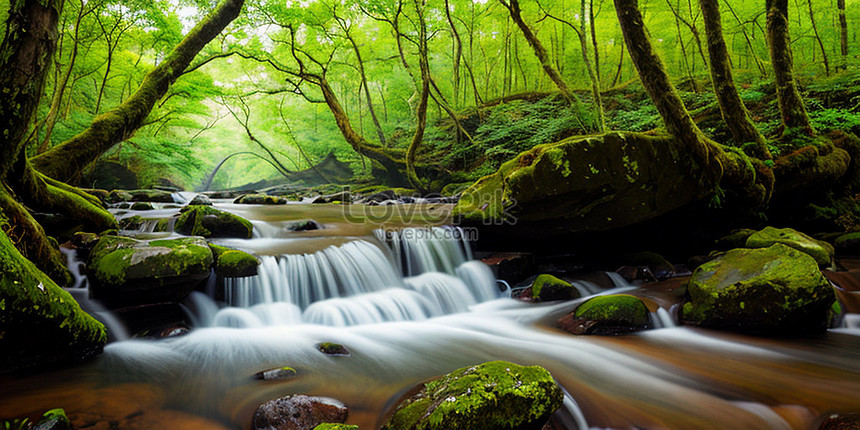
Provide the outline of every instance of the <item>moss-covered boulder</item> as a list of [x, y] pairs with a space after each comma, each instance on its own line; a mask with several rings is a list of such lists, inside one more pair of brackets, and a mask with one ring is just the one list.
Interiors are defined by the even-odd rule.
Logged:
[[184, 300], [200, 281], [208, 277], [213, 263], [213, 255], [204, 238], [196, 237], [143, 241], [117, 236], [104, 236], [92, 251], [87, 264], [87, 269], [91, 295], [112, 306]]
[[107, 339], [105, 328], [102, 324], [83, 311], [70, 294], [61, 288], [20, 254], [5, 234], [0, 233], [0, 372], [57, 361], [66, 361], [90, 357], [99, 353]]
[[146, 211], [153, 210], [154, 208], [151, 203], [147, 202], [135, 202], [131, 205], [130, 209], [136, 211]]
[[843, 255], [856, 255], [860, 254], [860, 232], [854, 232], [842, 235], [841, 235], [834, 240], [834, 246], [836, 251]]
[[150, 189], [143, 189], [128, 191], [131, 196], [131, 201], [136, 202], [145, 202], [168, 203], [176, 203], [172, 192], [162, 190]]
[[246, 252], [212, 244], [210, 244], [214, 259], [214, 270], [217, 275], [226, 278], [235, 278], [255, 276], [258, 272], [259, 260], [253, 255]]
[[353, 425], [336, 423], [323, 423], [313, 428], [313, 430], [359, 430], [359, 427], [357, 425]]
[[273, 196], [262, 194], [246, 194], [239, 197], [235, 199], [233, 203], [238, 204], [245, 204], [268, 205], [282, 205], [287, 203], [288, 201], [286, 198], [278, 196]]
[[388, 430], [420, 429], [425, 430], [463, 430], [482, 429], [489, 430], [541, 428], [552, 413], [562, 405], [563, 393], [547, 370], [538, 366], [524, 366], [502, 361], [494, 361], [478, 365], [459, 369], [426, 383], [413, 395], [399, 403], [394, 413], [382, 428]]
[[250, 239], [253, 234], [253, 226], [251, 222], [237, 215], [208, 206], [193, 205], [184, 207], [174, 226], [176, 232], [186, 235], [199, 236], [208, 238], [215, 237], [224, 237]]
[[213, 204], [210, 198], [202, 194], [198, 194], [187, 204], [193, 206], [212, 206]]
[[330, 342], [321, 342], [316, 344], [316, 349], [326, 355], [337, 356], [350, 356], [351, 354], [347, 348], [341, 344]]
[[540, 302], [558, 300], [568, 300], [581, 297], [579, 291], [570, 283], [548, 274], [540, 274], [534, 281], [531, 286], [531, 296], [532, 300]]
[[650, 327], [650, 314], [648, 308], [639, 298], [624, 294], [598, 296], [590, 299], [577, 307], [569, 324], [562, 324], [563, 328], [575, 334], [586, 335], [618, 335], [642, 330]]
[[835, 299], [834, 292], [830, 284], [820, 271], [817, 263], [811, 256], [778, 242], [768, 248], [732, 250], [702, 265], [695, 270], [688, 285], [688, 300], [683, 306], [681, 318], [686, 323], [712, 328], [760, 334], [795, 334], [799, 332], [812, 332], [826, 329], [829, 321], [828, 314]]
[[746, 247], [746, 245], [748, 238], [757, 232], [755, 230], [747, 229], [739, 229], [733, 231], [719, 239], [715, 243], [716, 249], [723, 251], [733, 249]]
[[536, 146], [502, 165], [497, 173], [484, 177], [464, 191], [454, 211], [466, 225], [505, 225], [505, 232], [528, 239], [540, 239], [566, 233], [578, 233], [610, 230], [649, 220], [691, 203], [710, 197], [716, 184], [709, 182], [707, 172], [693, 161], [691, 155], [671, 136], [613, 132], [601, 136], [572, 138], [556, 143]]
[[746, 248], [766, 248], [778, 243], [783, 244], [812, 256], [819, 265], [823, 266], [827, 266], [831, 265], [834, 255], [834, 250], [833, 246], [826, 242], [817, 240], [805, 234], [789, 228], [780, 229], [768, 226], [762, 230], [750, 235], [746, 242]]
[[292, 231], [310, 231], [322, 229], [322, 225], [315, 221], [310, 219], [303, 220], [293, 221], [287, 224], [286, 229]]

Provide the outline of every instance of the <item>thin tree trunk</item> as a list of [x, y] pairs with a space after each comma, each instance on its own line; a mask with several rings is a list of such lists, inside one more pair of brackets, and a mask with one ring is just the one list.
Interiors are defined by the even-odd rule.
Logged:
[[383, 146], [387, 146], [385, 135], [375, 110], [372, 100], [362, 57], [358, 46], [355, 40], [352, 36], [347, 25], [339, 18], [335, 16], [351, 45], [356, 56], [361, 82], [364, 89], [364, 94], [366, 98], [367, 107], [371, 117], [380, 142]]
[[841, 68], [844, 69], [847, 67], [848, 50], [848, 31], [846, 15], [846, 4], [845, 0], [837, 0], [838, 16], [840, 31], [840, 44], [841, 64]]
[[830, 66], [828, 57], [822, 40], [820, 36], [816, 22], [813, 8], [812, 4], [812, 0], [807, 0], [810, 22], [811, 23], [816, 41], [817, 41], [822, 54], [823, 64], [824, 62], [826, 76], [830, 76]]
[[757, 156], [764, 159], [770, 158], [764, 137], [758, 131], [752, 121], [747, 110], [736, 89], [729, 60], [729, 55], [723, 35], [721, 19], [718, 0], [699, 0], [700, 5], [703, 15], [710, 59], [710, 70], [715, 94], [718, 101], [723, 119], [733, 137], [735, 144], [739, 146], [748, 142], [754, 142]]
[[152, 108], [167, 91], [175, 80], [179, 78], [200, 50], [238, 16], [245, 0], [224, 0], [215, 10], [189, 32], [167, 58], [146, 76], [137, 91], [124, 102], [115, 108], [95, 118], [93, 122], [87, 129], [58, 146], [38, 155], [31, 160], [35, 168], [51, 177], [66, 180], [79, 176], [81, 170], [93, 162], [102, 154], [116, 144], [131, 137], [137, 129], [143, 125]]
[[574, 106], [579, 105], [575, 97], [571, 92], [560, 74], [552, 64], [548, 54], [543, 45], [527, 24], [523, 20], [520, 7], [518, 0], [509, 0], [509, 3], [505, 3], [504, 0], [499, 0], [508, 10], [512, 19], [517, 25], [532, 48], [542, 67], [547, 76], [551, 79], [569, 104]]
[[753, 58], [763, 78], [764, 77], [768, 77], [767, 70], [763, 63], [756, 53], [751, 39], [745, 28], [744, 22], [741, 20], [731, 5], [728, 0], [724, 0], [724, 2], [735, 19], [740, 27], [744, 37], [750, 54]]
[[625, 54], [625, 43], [622, 39], [620, 43], [621, 45], [621, 49], [618, 66], [611, 86], [613, 87], [618, 84], [621, 77], [623, 66]]
[[589, 18], [591, 38], [594, 52], [594, 69], [599, 82], [601, 81], [600, 76], [601, 78], [600, 58], [599, 45], [597, 40], [596, 31], [596, 27], [594, 9], [594, 4], [593, 0], [589, 0]]
[[795, 82], [793, 70], [793, 63], [788, 26], [788, 0], [767, 0], [767, 31], [771, 60], [775, 75], [777, 95], [784, 131], [794, 129], [809, 135], [814, 134], [805, 106]]
[[423, 140], [427, 119], [427, 109], [430, 92], [430, 85], [431, 77], [428, 57], [427, 36], [427, 32], [424, 14], [424, 0], [414, 0], [415, 7], [418, 17], [418, 42], [419, 66], [421, 73], [421, 93], [419, 105], [417, 111], [417, 122], [416, 129], [409, 147], [408, 147], [406, 160], [407, 176], [411, 185], [423, 193], [428, 191], [427, 187], [417, 174], [416, 165], [417, 152], [420, 147]]
[[459, 33], [456, 28], [455, 23], [451, 14], [450, 9], [449, 0], [445, 0], [445, 7], [446, 17], [454, 42], [454, 47], [452, 71], [453, 79], [453, 91], [454, 95], [452, 107], [456, 110], [459, 106], [460, 78], [460, 62], [462, 55], [462, 42]]

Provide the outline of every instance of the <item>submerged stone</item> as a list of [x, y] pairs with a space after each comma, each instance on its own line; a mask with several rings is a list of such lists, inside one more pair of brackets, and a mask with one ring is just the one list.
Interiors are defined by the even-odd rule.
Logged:
[[341, 402], [335, 399], [323, 397], [314, 397], [303, 395], [291, 395], [266, 402], [257, 409], [252, 419], [252, 428], [256, 430], [299, 430], [312, 429], [322, 423], [341, 423], [346, 420], [348, 413], [347, 407]]
[[531, 285], [531, 296], [533, 300], [538, 301], [568, 300], [580, 297], [579, 291], [570, 283], [548, 274], [540, 274]]
[[277, 368], [259, 372], [254, 375], [254, 379], [259, 380], [268, 381], [283, 380], [291, 378], [296, 376], [297, 372], [293, 367], [283, 367]]
[[251, 222], [237, 215], [208, 206], [187, 206], [181, 210], [181, 215], [177, 220], [174, 227], [177, 232], [185, 235], [210, 237], [224, 237], [250, 239], [253, 234], [253, 226]]
[[147, 202], [135, 202], [131, 205], [130, 209], [132, 210], [139, 211], [146, 211], [153, 210], [154, 208], [151, 203]]
[[198, 194], [187, 204], [190, 206], [212, 206], [213, 204], [209, 197], [202, 194]]
[[322, 226], [317, 222], [308, 218], [307, 220], [302, 220], [290, 222], [287, 226], [287, 230], [294, 231], [310, 231], [322, 229]]
[[425, 430], [466, 430], [481, 429], [490, 430], [540, 428], [548, 419], [550, 415], [562, 405], [563, 393], [548, 371], [540, 366], [524, 366], [502, 361], [495, 361], [459, 369], [424, 384], [419, 391], [399, 403], [394, 413], [382, 428], [386, 430], [420, 429]]
[[814, 258], [817, 263], [822, 266], [827, 266], [831, 265], [834, 255], [834, 250], [833, 246], [825, 242], [817, 240], [805, 234], [789, 228], [779, 229], [769, 226], [753, 234], [746, 240], [746, 248], [767, 248], [774, 244], [779, 243], [790, 247], [807, 254]]
[[92, 251], [87, 266], [91, 296], [101, 300], [110, 305], [153, 303], [164, 301], [176, 301], [184, 299], [196, 285], [200, 281], [208, 277], [213, 261], [212, 253], [204, 238], [197, 237], [156, 240], [147, 242], [119, 236], [104, 236]]
[[642, 330], [650, 327], [650, 313], [641, 299], [630, 295], [622, 294], [596, 296], [579, 305], [573, 314], [573, 318], [571, 324], [562, 324], [565, 329], [575, 334], [596, 335], [618, 335]]
[[350, 356], [351, 354], [347, 348], [340, 344], [329, 342], [322, 342], [316, 344], [316, 348], [321, 352], [327, 355], [340, 356]]
[[21, 255], [5, 234], [0, 234], [0, 372], [57, 361], [65, 362], [93, 356], [100, 352], [107, 339], [105, 327], [99, 322], [83, 311], [70, 294], [58, 286], [32, 263]]
[[172, 192], [163, 190], [151, 189], [145, 189], [141, 190], [133, 190], [128, 192], [131, 194], [131, 201], [136, 202], [145, 202], [168, 203], [176, 203]]
[[694, 272], [688, 286], [688, 301], [683, 306], [682, 319], [687, 323], [711, 328], [753, 333], [790, 335], [795, 333], [821, 331], [827, 328], [829, 312], [835, 299], [833, 288], [820, 271], [817, 263], [811, 256], [781, 243], [777, 243], [767, 248], [732, 250], [698, 267]]

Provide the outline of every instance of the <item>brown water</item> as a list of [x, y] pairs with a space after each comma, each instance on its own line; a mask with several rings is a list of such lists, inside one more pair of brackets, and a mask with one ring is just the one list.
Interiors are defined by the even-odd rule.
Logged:
[[[427, 320], [338, 327], [304, 324], [244, 329], [211, 327], [195, 329], [187, 336], [161, 340], [136, 340], [111, 343], [97, 360], [60, 370], [22, 376], [0, 375], [0, 418], [37, 416], [49, 408], [63, 407], [78, 429], [186, 429], [249, 428], [254, 410], [262, 402], [291, 393], [331, 396], [350, 406], [348, 422], [364, 429], [377, 428], [399, 396], [423, 380], [465, 366], [496, 359], [545, 366], [570, 395], [564, 408], [553, 418], [557, 428], [662, 428], [685, 429], [815, 429], [821, 417], [834, 412], [860, 412], [860, 328], [834, 329], [815, 337], [770, 339], [684, 327], [667, 327], [619, 337], [577, 337], [555, 328], [555, 321], [574, 309], [580, 300], [533, 305], [502, 297], [473, 307], [471, 311]], [[329, 227], [321, 233], [252, 239], [246, 246], [262, 250], [261, 240], [285, 241], [262, 253], [308, 252], [361, 237], [370, 238], [373, 226], [348, 224], [333, 206], [289, 205], [301, 208], [265, 207], [229, 208], [252, 219], [273, 225], [294, 219], [313, 218]], [[646, 299], [651, 309], [671, 314], [682, 279], [659, 284], [617, 289]], [[858, 312], [854, 299], [860, 279], [856, 271], [828, 274], [839, 286], [848, 311]], [[295, 378], [270, 382], [254, 380], [254, 372], [287, 365], [299, 371]], [[344, 344], [353, 354], [348, 357], [325, 356], [314, 348], [319, 341]], [[399, 227], [427, 223], [426, 219], [393, 222]], [[445, 222], [447, 214], [432, 221]]]

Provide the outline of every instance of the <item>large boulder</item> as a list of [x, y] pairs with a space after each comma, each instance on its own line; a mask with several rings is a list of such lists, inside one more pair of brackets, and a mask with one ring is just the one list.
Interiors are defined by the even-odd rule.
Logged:
[[246, 194], [239, 197], [235, 199], [233, 203], [238, 204], [272, 205], [280, 205], [287, 204], [288, 200], [286, 198], [278, 196], [273, 196], [262, 194]]
[[335, 399], [322, 397], [314, 397], [303, 395], [290, 395], [264, 403], [258, 407], [253, 417], [252, 426], [253, 430], [310, 430], [323, 423], [341, 423], [346, 420], [348, 413], [347, 407], [341, 402]]
[[100, 352], [107, 339], [105, 327], [99, 322], [83, 311], [70, 294], [61, 288], [20, 254], [5, 234], [0, 233], [0, 372], [56, 361], [68, 361], [92, 356]]
[[394, 413], [382, 428], [386, 430], [420, 429], [425, 430], [465, 430], [480, 429], [491, 430], [514, 429], [539, 429], [548, 419], [550, 415], [562, 405], [563, 393], [548, 371], [540, 366], [524, 366], [502, 361], [494, 361], [478, 365], [459, 369], [426, 383], [414, 394], [399, 403]]
[[208, 206], [200, 205], [190, 205], [183, 208], [174, 226], [176, 232], [186, 235], [207, 237], [224, 237], [250, 239], [253, 234], [253, 226], [251, 222], [237, 215]]
[[208, 277], [213, 263], [213, 255], [204, 238], [196, 237], [143, 241], [117, 236], [103, 236], [92, 251], [87, 265], [87, 269], [91, 295], [111, 306], [184, 300], [200, 281]]
[[233, 278], [248, 277], [257, 275], [260, 262], [254, 255], [238, 250], [212, 244], [209, 244], [215, 260], [214, 269], [216, 275], [227, 278]]
[[833, 288], [820, 271], [817, 262], [807, 254], [785, 245], [778, 243], [766, 248], [732, 250], [698, 267], [694, 272], [688, 285], [688, 301], [684, 304], [681, 317], [687, 323], [711, 328], [761, 334], [792, 334], [825, 330], [829, 321], [829, 311], [835, 299]]
[[566, 319], [562, 319], [562, 327], [575, 334], [592, 335], [618, 335], [650, 328], [650, 314], [645, 304], [639, 298], [624, 294], [615, 294], [594, 297], [579, 305], [573, 314], [570, 323], [565, 323]]
[[762, 230], [754, 233], [747, 238], [746, 243], [746, 248], [766, 248], [778, 243], [783, 244], [807, 254], [814, 258], [819, 265], [823, 266], [827, 266], [831, 265], [834, 255], [834, 250], [833, 246], [826, 242], [817, 240], [805, 234], [789, 228], [780, 229], [768, 226]]
[[700, 201], [712, 195], [715, 184], [709, 182], [705, 169], [695, 163], [689, 153], [671, 136], [613, 132], [601, 136], [569, 139], [554, 144], [538, 145], [502, 165], [497, 173], [484, 177], [463, 192], [453, 214], [469, 225], [505, 225], [505, 231], [529, 239], [541, 239], [561, 234], [606, 231], [652, 219], [691, 203]]

